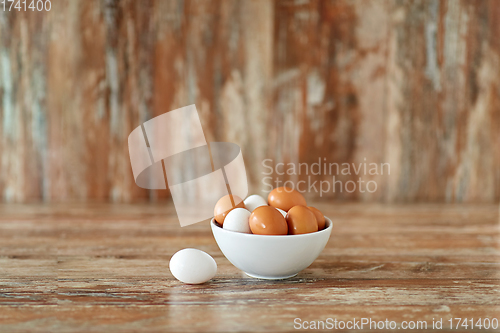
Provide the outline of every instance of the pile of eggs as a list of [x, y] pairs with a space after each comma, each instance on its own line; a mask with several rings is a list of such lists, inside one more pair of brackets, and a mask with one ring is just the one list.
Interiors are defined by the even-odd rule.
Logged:
[[[326, 224], [324, 215], [316, 208], [307, 206], [305, 198], [298, 191], [285, 187], [281, 187], [273, 190], [269, 195], [267, 201], [259, 195], [251, 195], [244, 200], [234, 195], [227, 195], [223, 197], [216, 203], [214, 211], [214, 218], [217, 224], [224, 229], [242, 233], [265, 235], [293, 235], [310, 233], [323, 230]], [[215, 276], [217, 269], [216, 261], [208, 254], [197, 249], [187, 248], [179, 251], [172, 256], [169, 267], [173, 276], [184, 283], [191, 284], [197, 284], [206, 282]]]
[[262, 197], [258, 195], [251, 195], [244, 200], [234, 195], [227, 195], [221, 198], [215, 206], [214, 213], [214, 220], [224, 229], [237, 232], [264, 235], [293, 235], [310, 233], [325, 229], [325, 216], [316, 208], [307, 206], [305, 198], [296, 190], [285, 187], [279, 187], [270, 192], [267, 201]]

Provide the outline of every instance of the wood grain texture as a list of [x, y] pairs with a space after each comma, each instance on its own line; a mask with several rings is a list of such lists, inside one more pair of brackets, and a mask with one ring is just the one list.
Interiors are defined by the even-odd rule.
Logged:
[[[152, 117], [189, 104], [196, 103], [208, 141], [230, 141], [241, 145], [252, 192], [264, 190], [262, 161], [268, 158], [277, 163], [315, 163], [320, 159], [333, 163], [390, 163], [391, 175], [363, 175], [364, 181], [377, 181], [377, 192], [329, 192], [328, 198], [374, 202], [498, 202], [500, 198], [500, 10], [497, 0], [471, 1], [402, 1], [390, 0], [358, 1], [225, 0], [203, 1], [53, 0], [51, 12], [0, 12], [0, 183], [1, 197], [5, 202], [48, 201], [109, 201], [120, 202], [165, 200], [169, 191], [145, 191], [134, 185], [127, 148], [127, 137], [131, 130]], [[273, 175], [274, 179], [300, 181], [309, 175]], [[359, 176], [335, 174], [341, 182], [356, 181]], [[332, 175], [310, 175], [313, 182], [330, 179]]]
[[[335, 205], [325, 203], [316, 205], [334, 222], [334, 229], [327, 247], [313, 264], [293, 278], [280, 281], [268, 281], [249, 278], [227, 261], [218, 248], [207, 223], [181, 228], [171, 205], [114, 205], [92, 204], [0, 205], [0, 330], [7, 332], [25, 331], [36, 332], [130, 332], [153, 331], [161, 332], [254, 331], [271, 332], [292, 331], [295, 318], [310, 320], [369, 318], [374, 320], [415, 321], [420, 320], [432, 323], [433, 318], [500, 318], [500, 226], [498, 207], [490, 205], [421, 205], [389, 206], [361, 204]], [[219, 265], [215, 279], [203, 285], [185, 285], [174, 279], [168, 268], [168, 262], [173, 253], [185, 247], [194, 247], [210, 253]]]

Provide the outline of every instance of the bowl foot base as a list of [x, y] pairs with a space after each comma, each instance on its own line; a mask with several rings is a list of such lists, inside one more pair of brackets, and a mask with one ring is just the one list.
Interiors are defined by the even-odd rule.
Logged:
[[291, 274], [293, 275], [281, 276], [264, 276], [253, 274], [249, 274], [251, 273], [243, 272], [247, 275], [254, 278], [272, 280], [279, 280], [291, 278], [297, 275], [299, 273]]

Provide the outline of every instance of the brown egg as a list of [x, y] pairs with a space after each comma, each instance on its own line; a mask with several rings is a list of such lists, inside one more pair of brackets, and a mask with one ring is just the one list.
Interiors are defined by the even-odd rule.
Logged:
[[288, 225], [288, 233], [292, 235], [310, 233], [318, 231], [318, 226], [315, 215], [312, 211], [305, 206], [293, 206], [288, 212], [286, 217], [286, 221]]
[[318, 226], [318, 230], [322, 230], [325, 228], [326, 222], [324, 215], [321, 212], [321, 211], [314, 207], [309, 206], [306, 208], [309, 208], [314, 214], [316, 218]]
[[268, 235], [288, 235], [288, 228], [287, 223], [285, 219], [281, 213], [276, 209], [272, 207], [268, 206], [260, 206], [253, 211], [249, 218], [249, 222], [250, 228], [253, 234]]
[[[226, 195], [220, 199], [216, 204], [214, 210], [214, 217], [217, 222], [221, 225], [223, 225], [224, 220], [226, 216], [232, 209], [237, 208], [246, 208], [242, 199], [235, 195]], [[232, 196], [233, 202], [230, 200]], [[232, 205], [234, 201], [234, 206]]]
[[292, 207], [300, 205], [302, 206], [306, 206], [306, 201], [302, 194], [295, 190], [287, 187], [279, 187], [271, 191], [268, 197], [268, 201], [269, 205], [286, 211], [290, 210]]

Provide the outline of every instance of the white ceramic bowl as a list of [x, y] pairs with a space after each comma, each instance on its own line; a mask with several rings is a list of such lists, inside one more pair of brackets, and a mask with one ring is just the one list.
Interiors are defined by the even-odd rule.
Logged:
[[302, 270], [308, 267], [319, 255], [326, 245], [330, 237], [332, 229], [332, 223], [330, 219], [326, 218], [326, 228], [320, 231], [312, 233], [296, 235], [283, 235], [279, 236], [261, 235], [240, 233], [226, 230], [216, 225], [214, 220], [211, 221], [211, 228], [216, 241], [223, 254], [232, 264], [247, 274], [252, 277], [264, 279], [283, 279], [292, 277]]

